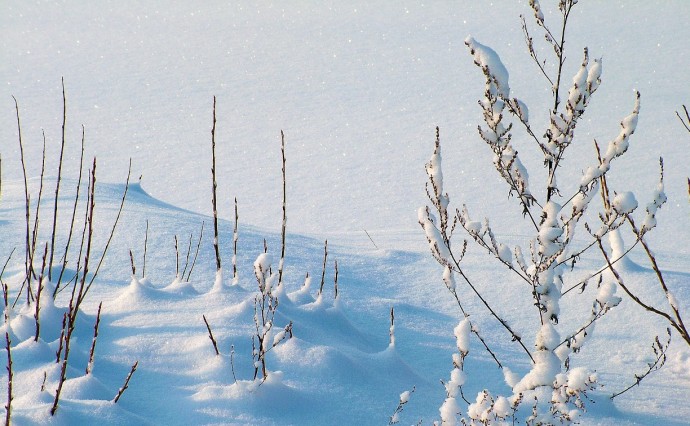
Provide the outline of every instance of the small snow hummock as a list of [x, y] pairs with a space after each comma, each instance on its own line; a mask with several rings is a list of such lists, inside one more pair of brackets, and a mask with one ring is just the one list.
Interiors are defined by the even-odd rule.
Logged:
[[214, 283], [214, 284], [211, 290], [211, 293], [215, 293], [222, 292], [223, 290], [223, 272], [222, 268], [221, 268], [216, 271], [216, 273]]

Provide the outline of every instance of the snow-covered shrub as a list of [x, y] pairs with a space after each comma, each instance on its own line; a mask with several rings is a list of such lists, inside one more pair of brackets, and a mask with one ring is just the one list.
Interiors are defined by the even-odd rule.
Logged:
[[259, 370], [264, 381], [268, 376], [268, 371], [266, 365], [266, 354], [283, 341], [292, 337], [292, 322], [288, 323], [285, 327], [277, 332], [273, 331], [275, 316], [279, 302], [279, 297], [284, 291], [278, 275], [272, 271], [269, 253], [261, 253], [254, 263], [254, 273], [257, 281], [259, 293], [254, 297], [254, 318], [255, 332], [252, 338], [254, 369], [254, 381], [258, 378]]
[[[531, 124], [527, 104], [511, 95], [508, 71], [495, 51], [469, 36], [464, 42], [485, 79], [484, 97], [479, 101], [484, 123], [478, 127], [479, 136], [493, 152], [493, 165], [520, 206], [523, 217], [533, 232], [528, 248], [518, 245], [512, 249], [497, 239], [488, 220], [475, 220], [466, 206], [450, 210], [450, 197], [444, 188], [440, 139], [437, 127], [434, 151], [426, 167], [428, 177], [427, 194], [432, 205], [418, 209], [418, 217], [433, 256], [443, 267], [443, 282], [457, 301], [464, 317], [456, 331], [459, 353], [454, 354], [451, 378], [446, 384], [446, 398], [440, 408], [442, 425], [454, 425], [463, 411], [462, 423], [483, 424], [523, 421], [528, 424], [571, 423], [584, 411], [587, 392], [598, 386], [597, 366], [571, 366], [571, 357], [582, 348], [599, 320], [622, 300], [616, 293], [619, 286], [638, 304], [668, 320], [686, 342], [690, 342], [677, 307], [643, 238], [656, 224], [655, 214], [666, 200], [663, 189], [663, 174], [653, 200], [647, 206], [641, 227], [636, 227], [633, 215], [639, 205], [633, 193], [624, 192], [610, 196], [606, 178], [615, 159], [625, 154], [637, 125], [640, 108], [640, 93], [636, 95], [631, 113], [621, 120], [619, 133], [601, 153], [597, 147], [598, 163], [585, 168], [578, 185], [563, 185], [557, 180], [567, 150], [574, 141], [576, 127], [601, 82], [602, 60], [590, 58], [588, 49], [584, 49], [580, 65], [567, 88], [564, 67], [565, 30], [576, 0], [558, 1], [562, 24], [556, 35], [547, 25], [539, 1], [531, 0], [530, 5], [537, 25], [543, 30], [546, 42], [555, 54], [555, 76], [538, 56], [524, 18], [523, 29], [530, 54], [552, 89], [552, 107], [548, 112], [548, 125], [541, 138]], [[512, 272], [520, 286], [510, 288], [516, 297], [529, 297], [537, 312], [532, 329], [535, 338], [530, 348], [514, 330], [505, 316], [506, 306], [492, 306], [465, 271], [462, 261], [467, 249], [467, 239], [458, 246], [452, 244], [454, 233], [459, 224], [470, 239]], [[629, 224], [635, 240], [647, 250], [673, 313], [669, 315], [640, 301], [625, 285], [615, 266], [630, 251], [623, 246], [620, 231]], [[531, 365], [530, 370], [520, 376], [499, 362], [486, 337], [479, 334], [464, 306], [460, 285], [466, 285], [524, 352]], [[469, 348], [469, 332], [476, 335], [503, 373], [512, 393], [506, 396], [494, 395], [488, 390], [480, 391], [474, 403], [459, 397], [466, 379], [462, 371]], [[541, 187], [530, 181], [530, 173], [513, 143], [513, 134], [521, 129], [543, 157], [546, 179]], [[572, 290], [586, 287], [590, 280], [598, 280], [590, 314], [573, 322], [561, 320], [561, 307], [574, 301]], [[566, 277], [582, 254], [593, 247], [599, 248], [606, 265], [587, 279], [572, 286]], [[596, 225], [583, 220], [598, 192], [604, 201]], [[580, 222], [591, 240], [584, 248], [575, 249], [573, 242]], [[663, 355], [668, 345], [659, 344], [653, 350]], [[462, 399], [467, 407], [461, 410]]]

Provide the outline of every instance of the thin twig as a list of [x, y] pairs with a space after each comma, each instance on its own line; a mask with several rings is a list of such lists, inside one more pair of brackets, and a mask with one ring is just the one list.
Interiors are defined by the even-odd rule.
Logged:
[[334, 265], [334, 300], [337, 300], [339, 295], [338, 278], [339, 275], [338, 262], [339, 261], [335, 260]]
[[6, 412], [6, 421], [5, 425], [8, 426], [11, 424], [11, 412], [13, 396], [13, 366], [11, 350], [11, 339], [9, 333], [9, 325], [10, 321], [9, 314], [10, 313], [8, 297], [8, 287], [2, 280], [2, 275], [4, 272], [7, 261], [0, 272], [0, 282], [2, 285], [4, 304], [4, 320], [6, 329], [5, 333], [5, 337], [7, 357], [7, 365], [6, 367], [8, 374], [7, 403], [5, 406]]
[[367, 231], [368, 230], [364, 229], [363, 230], [366, 234], [374, 246], [377, 250], [379, 249], [378, 247], [370, 235]]
[[206, 327], [208, 331], [209, 337], [213, 345], [216, 355], [220, 355], [220, 353], [218, 349], [217, 342], [213, 335], [211, 328], [204, 314], [202, 317], [205, 323]]
[[145, 233], [144, 250], [143, 260], [142, 273], [142, 278], [146, 277], [145, 276], [146, 261], [147, 249], [148, 234], [149, 226], [149, 222], [147, 218], [146, 223], [146, 229]]
[[129, 253], [131, 266], [132, 274], [133, 278], [136, 274], [136, 269], [133, 256], [132, 250], [130, 248]]
[[185, 263], [181, 277], [184, 281], [184, 277], [186, 273], [187, 269], [189, 265], [189, 261], [191, 252], [193, 236], [193, 233], [190, 233], [189, 241], [188, 246], [185, 262]]
[[197, 259], [203, 235], [204, 226], [204, 222], [202, 220], [202, 224], [198, 242], [196, 249], [194, 258], [191, 265], [186, 281], [190, 282], [190, 278]]
[[688, 132], [690, 132], [690, 115], [686, 106], [684, 104], [683, 107], [685, 114], [685, 119], [680, 115], [678, 111], [676, 111], [676, 114], [683, 125]]
[[129, 383], [130, 380], [133, 374], [136, 370], [138, 366], [138, 361], [136, 361], [133, 365], [128, 375], [122, 388], [120, 388], [116, 396], [113, 401], [113, 403], [117, 403], [124, 392], [128, 387]]
[[94, 363], [95, 350], [96, 346], [99, 328], [101, 311], [102, 305], [102, 301], [101, 301], [98, 308], [97, 315], [94, 327], [94, 334], [89, 354], [89, 360], [85, 372], [87, 375], [91, 373], [93, 369]]
[[[30, 208], [28, 184], [22, 137], [20, 118], [18, 103], [15, 97], [12, 95], [15, 105], [17, 122], [18, 138], [20, 150], [20, 158], [22, 167], [24, 183], [25, 201], [26, 226], [25, 245], [25, 279], [30, 283], [30, 278], [33, 271], [33, 267], [30, 263], [30, 258], [29, 256], [31, 248], [30, 237]], [[24, 284], [23, 283], [18, 294], [21, 294]]]
[[281, 239], [281, 258], [280, 258], [278, 274], [279, 276], [278, 281], [278, 285], [281, 286], [283, 282], [283, 271], [285, 255], [285, 249], [286, 227], [287, 222], [286, 207], [286, 168], [285, 145], [285, 140], [283, 131], [281, 129], [281, 143], [282, 165], [282, 216]]
[[13, 396], [13, 365], [11, 349], [11, 340], [9, 334], [9, 328], [6, 328], [5, 336], [7, 357], [7, 364], [6, 368], [8, 373], [7, 400], [5, 407], [6, 411], [6, 418], [5, 425], [10, 426], [11, 422], [11, 416]]
[[237, 199], [235, 196], [234, 201], [234, 212], [235, 218], [233, 232], [233, 256], [232, 260], [233, 268], [233, 283], [237, 284], [239, 281], [237, 265], [237, 248], [239, 235], [238, 232], [238, 206]]
[[[42, 156], [41, 169], [39, 181], [39, 190], [37, 202], [32, 235], [31, 250], [29, 260], [32, 265], [35, 257], [39, 228], [39, 223], [40, 209], [44, 185], [45, 160], [46, 158], [46, 144], [45, 131], [42, 132], [43, 143]], [[29, 296], [33, 297], [31, 290], [30, 281], [29, 281], [27, 297], [27, 306], [30, 302]]]
[[75, 197], [68, 236], [63, 256], [62, 265], [55, 289], [52, 296], [55, 300], [60, 288], [60, 284], [68, 262], [68, 254], [70, 245], [72, 238], [78, 203], [80, 192], [82, 177], [84, 153], [85, 129], [83, 125], [82, 126], [81, 149], [79, 168], [79, 173]]
[[318, 294], [321, 295], [323, 291], [323, 288], [325, 280], [326, 265], [328, 254], [328, 244], [327, 240], [325, 240], [324, 249], [324, 254], [322, 272], [320, 284]]
[[[128, 191], [131, 172], [131, 165], [132, 161], [130, 157], [129, 163], [128, 172], [126, 180], [125, 187], [121, 201], [116, 218], [114, 222], [108, 239], [102, 253], [96, 268], [86, 289], [82, 298], [86, 296], [98, 274], [98, 273], [107, 253], [109, 247], [116, 230], [119, 220], [123, 210], [124, 205]], [[94, 182], [95, 185], [95, 179]]]
[[668, 339], [666, 345], [663, 345], [660, 341], [657, 335], [652, 345], [652, 348], [656, 356], [654, 362], [648, 363], [647, 370], [643, 373], [639, 375], [635, 373], [635, 382], [630, 385], [621, 391], [617, 392], [610, 396], [611, 400], [625, 393], [634, 387], [640, 384], [641, 381], [653, 372], [658, 370], [665, 364], [667, 357], [666, 352], [671, 344], [671, 331], [667, 328]]
[[216, 260], [216, 269], [218, 272], [221, 268], [221, 260], [219, 248], [218, 223], [217, 204], [217, 195], [216, 166], [215, 143], [216, 117], [216, 98], [214, 95], [213, 100], [213, 124], [211, 132], [212, 140], [212, 166], [211, 170], [212, 174], [212, 201], [214, 224], [214, 242], [213, 242]]
[[177, 235], [174, 235], [174, 245], [175, 249], [176, 265], [176, 272], [175, 276], [178, 277], [179, 277], [179, 257], [178, 240]]
[[41, 272], [38, 282], [36, 300], [35, 312], [34, 316], [35, 322], [35, 334], [34, 341], [37, 343], [40, 335], [40, 302], [41, 294], [43, 290], [43, 281], [47, 255], [48, 249], [48, 244], [46, 242], [43, 256]]
[[61, 334], [59, 340], [59, 344], [58, 349], [56, 352], [56, 363], [59, 363], [61, 358], [63, 348], [64, 344], [64, 340], [66, 335], [67, 319], [67, 312], [64, 312], [62, 321]]
[[237, 379], [235, 374], [234, 363], [234, 353], [235, 353], [234, 349], [234, 345], [231, 345], [230, 359], [231, 365], [231, 370], [233, 377], [235, 383], [237, 383]]
[[50, 254], [48, 274], [49, 281], [52, 281], [52, 267], [54, 255], [55, 238], [57, 225], [57, 218], [59, 194], [64, 151], [66, 138], [65, 136], [66, 126], [66, 98], [64, 80], [64, 76], [61, 80], [62, 84], [63, 106], [63, 112], [62, 133], [60, 154], [59, 159], [57, 181], [56, 185], [53, 215], [52, 231], [51, 235]]

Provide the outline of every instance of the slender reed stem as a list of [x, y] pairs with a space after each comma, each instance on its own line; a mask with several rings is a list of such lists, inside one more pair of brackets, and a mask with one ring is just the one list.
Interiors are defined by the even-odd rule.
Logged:
[[148, 232], [149, 228], [149, 222], [147, 219], [146, 224], [145, 238], [144, 247], [143, 266], [142, 267], [142, 278], [146, 277], [145, 276], [146, 261], [147, 249]]
[[94, 334], [90, 351], [89, 356], [89, 360], [85, 372], [88, 376], [93, 370], [95, 351], [97, 340], [100, 322], [100, 318], [102, 306], [102, 301], [101, 301], [98, 308], [96, 320], [94, 327]]
[[216, 119], [216, 98], [214, 95], [213, 100], [213, 124], [211, 132], [212, 140], [212, 166], [211, 170], [212, 174], [212, 203], [214, 223], [214, 246], [216, 261], [216, 266], [218, 272], [221, 268], [221, 260], [219, 248], [218, 227], [217, 200], [217, 191], [216, 168], [215, 141]]
[[138, 366], [138, 361], [136, 361], [133, 365], [128, 375], [122, 388], [120, 388], [116, 396], [113, 401], [113, 403], [117, 403], [126, 389], [128, 388], [129, 382], [133, 374], [136, 370]]
[[54, 299], [59, 291], [62, 278], [68, 262], [68, 254], [70, 245], [72, 238], [78, 203], [80, 192], [82, 177], [84, 153], [85, 131], [83, 124], [82, 129], [81, 148], [79, 173], [75, 197], [68, 236], [64, 252], [61, 270], [53, 294]]
[[40, 335], [40, 304], [41, 294], [43, 290], [43, 281], [46, 264], [46, 261], [48, 249], [48, 244], [46, 242], [43, 256], [41, 272], [38, 282], [36, 300], [35, 312], [34, 316], [35, 322], [35, 334], [34, 341], [37, 343]]
[[51, 238], [50, 251], [50, 257], [48, 265], [48, 275], [49, 281], [52, 281], [52, 267], [54, 255], [55, 238], [57, 225], [58, 202], [62, 168], [64, 151], [66, 138], [65, 136], [66, 124], [66, 97], [65, 93], [64, 76], [62, 79], [63, 111], [62, 132], [60, 155], [59, 159], [57, 180], [55, 192]]
[[[114, 235], [121, 216], [128, 191], [130, 179], [131, 171], [131, 164], [132, 162], [130, 157], [129, 163], [128, 172], [126, 180], [125, 187], [121, 201], [116, 218], [105, 246], [96, 268], [83, 295], [82, 295], [81, 299], [86, 296], [92, 285], [97, 276], [104, 259], [106, 255], [111, 242]], [[95, 175], [94, 177], [94, 186], [95, 184]]]
[[[25, 203], [26, 224], [25, 247], [25, 280], [30, 284], [31, 275], [33, 274], [33, 268], [30, 262], [30, 253], [31, 249], [30, 234], [30, 204], [27, 175], [24, 154], [24, 150], [22, 137], [20, 117], [18, 103], [15, 97], [13, 96], [16, 112], [18, 136], [20, 151], [20, 158], [22, 167], [24, 183]], [[19, 293], [20, 295], [25, 283], [23, 283]]]
[[278, 285], [281, 286], [283, 282], [283, 272], [285, 253], [286, 223], [287, 225], [286, 204], [286, 168], [285, 145], [285, 140], [283, 131], [281, 129], [281, 143], [282, 165], [282, 216], [281, 239], [281, 259], [280, 257], [278, 276], [279, 274]]
[[327, 262], [328, 252], [327, 248], [328, 246], [327, 240], [325, 240], [324, 251], [324, 255], [323, 262], [321, 279], [318, 294], [321, 295], [323, 291], [323, 288], [325, 280], [326, 262]]
[[211, 328], [204, 314], [202, 317], [205, 323], [206, 327], [208, 331], [209, 337], [213, 345], [216, 355], [220, 355], [218, 348], [217, 342], [213, 335]]
[[237, 199], [235, 196], [234, 203], [234, 211], [235, 219], [233, 231], [233, 256], [232, 260], [233, 266], [233, 283], [237, 284], [239, 280], [237, 266], [237, 256], [238, 232], [238, 208]]
[[202, 224], [200, 234], [195, 252], [195, 253], [191, 266], [187, 275], [187, 279], [185, 280], [189, 281], [194, 267], [196, 262], [200, 247], [203, 235], [204, 226], [204, 222], [202, 220]]
[[188, 268], [192, 245], [193, 235], [194, 234], [190, 233], [187, 252], [186, 256], [185, 263], [181, 277], [184, 281], [184, 277]]

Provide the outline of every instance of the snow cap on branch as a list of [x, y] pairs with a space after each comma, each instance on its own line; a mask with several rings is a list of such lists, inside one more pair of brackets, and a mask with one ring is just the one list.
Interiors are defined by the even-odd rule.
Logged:
[[473, 37], [469, 36], [465, 39], [465, 43], [473, 56], [475, 64], [481, 67], [487, 77], [487, 82], [492, 93], [497, 94], [502, 98], [507, 99], [510, 93], [509, 80], [509, 74], [506, 68], [502, 62], [498, 54], [492, 49], [478, 42]]

